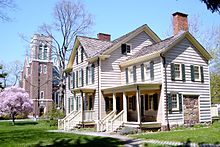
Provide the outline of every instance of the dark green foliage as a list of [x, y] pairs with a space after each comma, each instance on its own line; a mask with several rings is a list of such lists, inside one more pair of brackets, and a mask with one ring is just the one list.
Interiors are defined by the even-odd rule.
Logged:
[[218, 0], [200, 0], [200, 1], [205, 3], [207, 7], [207, 9], [209, 9], [212, 13], [217, 12], [219, 12], [220, 15], [220, 1]]
[[58, 126], [58, 119], [61, 119], [65, 117], [63, 116], [65, 116], [63, 111], [61, 110], [59, 110], [54, 107], [53, 106], [52, 110], [49, 111], [48, 115], [49, 121], [48, 119], [50, 126]]

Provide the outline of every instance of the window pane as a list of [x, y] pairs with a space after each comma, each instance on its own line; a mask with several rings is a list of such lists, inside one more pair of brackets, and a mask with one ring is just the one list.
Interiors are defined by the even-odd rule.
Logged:
[[150, 80], [150, 64], [148, 63], [145, 67], [145, 73], [146, 77], [145, 75], [146, 78], [144, 79], [149, 80]]
[[176, 94], [172, 94], [171, 96], [172, 100], [172, 108], [177, 108], [177, 95]]
[[130, 70], [129, 80], [131, 84], [133, 82], [133, 78], [134, 74], [133, 68], [130, 68], [129, 72]]
[[132, 52], [129, 50], [131, 50], [131, 46], [130, 45], [126, 45], [127, 53], [128, 53]]
[[175, 64], [175, 78], [180, 78], [180, 64]]
[[201, 76], [198, 74], [200, 74], [199, 70], [200, 72], [199, 67], [200, 66], [194, 66], [194, 73], [195, 79], [201, 79], [199, 77]]

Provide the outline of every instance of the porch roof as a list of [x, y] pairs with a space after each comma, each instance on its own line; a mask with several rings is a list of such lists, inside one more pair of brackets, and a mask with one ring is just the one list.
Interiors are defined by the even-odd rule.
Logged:
[[78, 87], [80, 88], [75, 88], [70, 91], [78, 93], [81, 92], [95, 92], [96, 89], [94, 88], [88, 87], [90, 88], [86, 87]]
[[135, 89], [139, 88], [141, 90], [159, 90], [161, 89], [161, 85], [163, 84], [160, 83], [132, 83], [134, 84], [129, 84], [120, 86], [116, 86], [107, 88], [103, 88], [102, 91], [105, 92], [110, 92], [125, 91], [130, 91], [131, 89]]

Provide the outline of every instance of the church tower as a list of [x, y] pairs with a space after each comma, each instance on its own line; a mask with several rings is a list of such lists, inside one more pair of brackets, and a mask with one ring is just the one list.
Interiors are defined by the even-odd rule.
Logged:
[[22, 87], [28, 92], [30, 96], [33, 100], [34, 106], [34, 112], [33, 112], [35, 116], [40, 116], [47, 113], [52, 107], [52, 70], [53, 66], [52, 57], [52, 40], [50, 37], [42, 35], [36, 34], [34, 34], [31, 41], [30, 48], [30, 57], [27, 57], [29, 58], [25, 60], [24, 68], [22, 74], [22, 78], [23, 82]]

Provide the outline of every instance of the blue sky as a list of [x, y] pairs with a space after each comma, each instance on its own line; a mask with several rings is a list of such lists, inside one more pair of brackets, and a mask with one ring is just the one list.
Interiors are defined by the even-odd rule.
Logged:
[[[199, 15], [202, 22], [202, 28], [205, 29], [210, 27], [214, 25], [220, 25], [220, 15], [216, 13], [212, 13], [206, 9], [206, 5], [200, 2], [200, 0], [155, 0], [153, 1], [141, 0], [81, 0], [85, 5], [87, 11], [91, 13], [94, 19], [94, 25], [92, 26], [90, 34], [87, 35], [91, 37], [96, 37], [96, 34], [100, 32], [111, 34], [113, 40], [114, 39], [144, 24], [147, 24], [162, 40], [166, 33], [171, 27], [171, 14], [177, 11], [182, 12], [188, 14], [189, 18], [194, 15]], [[6, 22], [4, 23], [0, 22], [1, 45], [0, 48], [1, 53], [0, 56], [0, 61], [9, 62], [16, 60], [24, 61], [25, 55], [25, 50], [29, 48], [29, 44], [18, 36], [22, 34], [28, 37], [29, 40], [34, 33], [37, 33], [39, 26], [44, 23], [51, 23], [53, 19], [52, 15], [52, 11], [55, 4], [58, 0], [15, 0], [17, 6], [17, 10], [8, 13], [11, 17], [15, 18], [13, 22]]]

